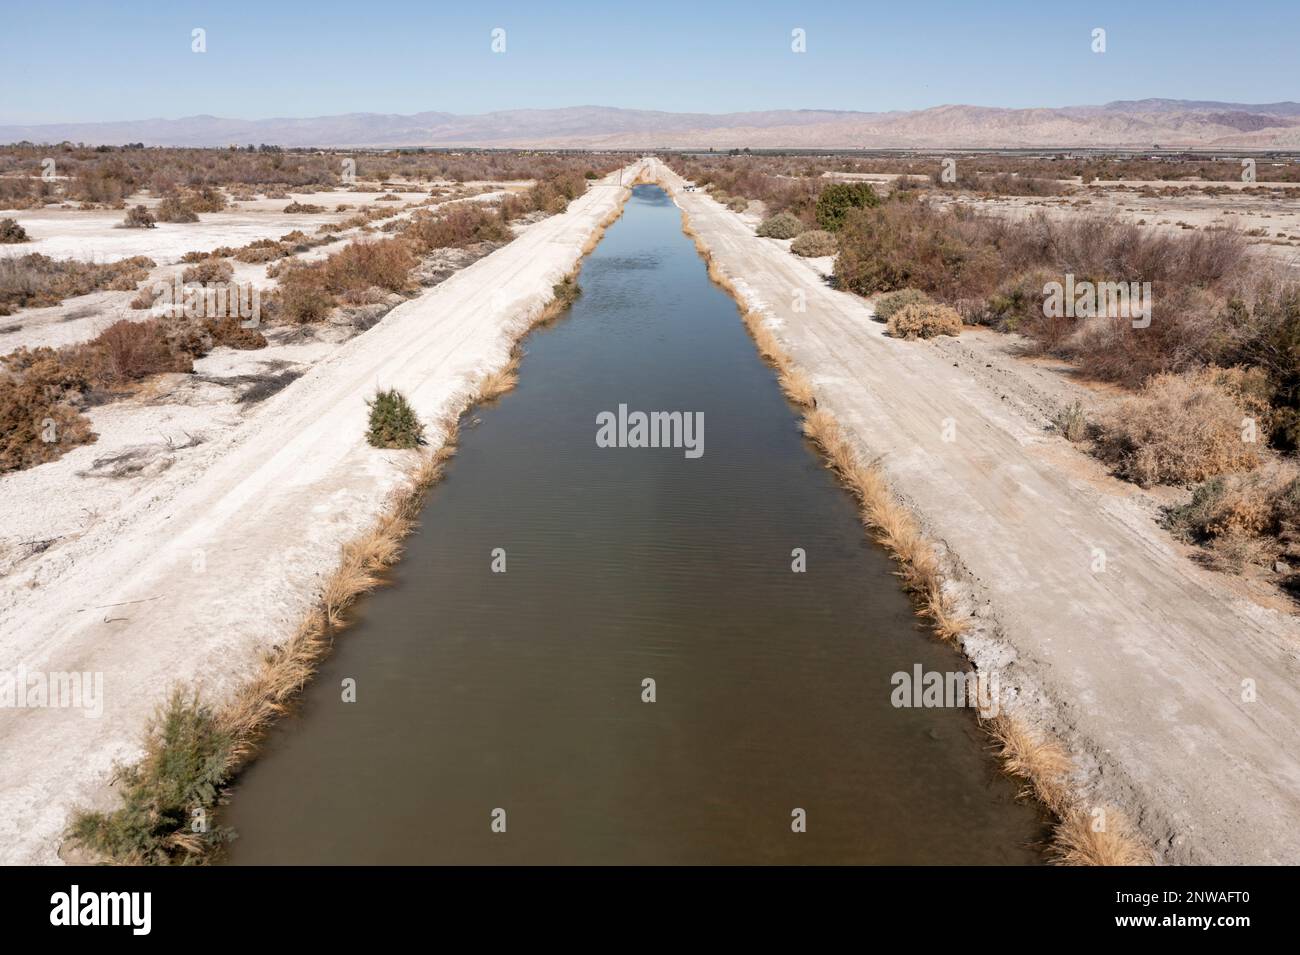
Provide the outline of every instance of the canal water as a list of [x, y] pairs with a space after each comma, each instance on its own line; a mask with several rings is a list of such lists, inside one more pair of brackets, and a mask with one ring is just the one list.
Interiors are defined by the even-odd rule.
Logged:
[[[730, 296], [711, 282], [670, 198], [656, 186], [636, 186], [625, 211], [583, 265], [580, 298], [560, 321], [528, 336], [518, 389], [465, 417], [458, 454], [429, 500], [389, 585], [364, 600], [296, 711], [273, 729], [261, 755], [241, 777], [221, 820], [239, 832], [226, 860], [233, 863], [624, 863], [1035, 864], [1045, 821], [1000, 772], [969, 709], [893, 706], [895, 672], [959, 670], [961, 659], [921, 628], [884, 552], [866, 538], [854, 504], [806, 441], [769, 368], [759, 360]], [[702, 413], [703, 454], [689, 457], [685, 447], [598, 447], [598, 415], [625, 411]], [[796, 548], [806, 554], [806, 571], [794, 571]], [[355, 681], [355, 701], [345, 701], [345, 681]]]

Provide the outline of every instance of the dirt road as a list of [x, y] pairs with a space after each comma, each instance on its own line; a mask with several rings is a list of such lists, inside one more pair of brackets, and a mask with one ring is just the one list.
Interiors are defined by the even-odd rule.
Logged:
[[[54, 863], [60, 834], [73, 806], [104, 800], [113, 762], [135, 758], [146, 720], [173, 683], [197, 681], [215, 698], [250, 671], [262, 650], [291, 632], [337, 559], [340, 545], [369, 525], [400, 478], [407, 453], [378, 451], [365, 443], [366, 400], [380, 386], [401, 389], [425, 421], [435, 421], [459, 404], [483, 372], [504, 365], [517, 330], [551, 298], [553, 285], [575, 266], [589, 237], [620, 202], [625, 191], [618, 172], [594, 184], [562, 214], [542, 221], [506, 246], [389, 313], [378, 325], [347, 343], [264, 404], [240, 428], [205, 446], [124, 502], [77, 539], [62, 543], [5, 579], [0, 593], [0, 670], [103, 673], [103, 714], [95, 719], [76, 708], [0, 708], [0, 749], [7, 763], [0, 779], [0, 863]], [[621, 180], [630, 183], [638, 163]]]
[[1118, 483], [1086, 480], [1074, 449], [1016, 412], [985, 380], [930, 343], [890, 340], [864, 300], [829, 288], [815, 270], [703, 194], [678, 191], [679, 177], [659, 163], [654, 172], [670, 187], [717, 264], [750, 306], [763, 312], [795, 361], [811, 376], [819, 400], [853, 433], [867, 459], [876, 459], [934, 538], [946, 546], [981, 616], [967, 650], [980, 665], [1001, 667], [1003, 685], [1021, 688], [1020, 711], [1067, 742], [1084, 770], [1089, 798], [1122, 808], [1155, 845], [1161, 861], [1177, 863], [1300, 863], [1300, 631], [1293, 617], [1240, 599], [1219, 577], [1190, 563]]

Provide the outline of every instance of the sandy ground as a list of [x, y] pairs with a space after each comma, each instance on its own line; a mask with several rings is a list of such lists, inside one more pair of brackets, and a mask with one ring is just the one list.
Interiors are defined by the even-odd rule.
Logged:
[[[379, 386], [401, 388], [425, 421], [436, 421], [470, 392], [481, 374], [506, 362], [515, 333], [551, 296], [551, 287], [579, 261], [584, 244], [624, 195], [617, 174], [596, 183], [564, 213], [532, 225], [519, 238], [388, 313], [375, 327], [339, 346], [279, 393], [259, 404], [239, 425], [195, 446], [183, 447], [206, 403], [218, 400], [195, 381], [193, 406], [169, 404], [165, 411], [108, 406], [105, 415], [136, 415], [142, 444], [148, 444], [149, 481], [126, 482], [91, 474], [107, 449], [92, 445], [76, 449], [55, 463], [0, 478], [0, 523], [65, 530], [66, 536], [20, 564], [0, 584], [0, 662], [9, 670], [103, 672], [103, 715], [93, 719], [74, 709], [0, 709], [0, 747], [8, 763], [0, 782], [0, 863], [55, 863], [60, 834], [72, 807], [105, 803], [113, 763], [135, 759], [146, 720], [174, 683], [198, 683], [211, 698], [228, 691], [250, 672], [260, 652], [292, 631], [338, 556], [339, 546], [373, 522], [411, 454], [371, 449], [364, 440], [366, 400]], [[93, 510], [74, 505], [39, 473], [57, 467], [59, 480], [101, 481], [106, 490]]]
[[[1021, 375], [972, 338], [946, 344], [892, 340], [865, 300], [830, 289], [816, 267], [786, 252], [785, 244], [755, 237], [752, 225], [699, 192], [674, 192], [694, 228], [750, 307], [760, 309], [814, 384], [819, 400], [853, 434], [867, 460], [877, 460], [945, 553], [979, 620], [965, 647], [978, 666], [1000, 669], [1003, 686], [1018, 689], [1017, 711], [1067, 742], [1080, 766], [1079, 782], [1090, 800], [1122, 809], [1155, 846], [1159, 860], [1171, 863], [1299, 863], [1300, 853], [1300, 629], [1294, 616], [1248, 599], [1224, 579], [1195, 565], [1155, 522], [1149, 499], [1101, 472], [1063, 439], [1045, 432], [1043, 411], [1065, 396], [1047, 368], [1032, 368]], [[1255, 681], [1256, 701], [1242, 702], [1244, 680]], [[656, 173], [671, 186], [681, 180], [658, 163]], [[796, 311], [797, 292], [802, 292], [807, 310]], [[1096, 571], [1098, 549], [1105, 553], [1104, 570]]]

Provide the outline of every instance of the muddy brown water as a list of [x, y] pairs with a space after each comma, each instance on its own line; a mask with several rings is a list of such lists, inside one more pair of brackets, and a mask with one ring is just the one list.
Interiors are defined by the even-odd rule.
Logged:
[[[884, 552], [866, 538], [853, 503], [800, 434], [797, 415], [756, 353], [730, 297], [711, 281], [669, 198], [657, 187], [639, 186], [580, 273], [582, 294], [565, 318], [529, 336], [517, 390], [466, 415], [458, 454], [428, 502], [389, 585], [366, 599], [296, 710], [273, 730], [260, 757], [241, 777], [221, 820], [239, 833], [226, 858], [231, 863], [1037, 863], [1044, 820], [997, 767], [970, 709], [893, 707], [894, 672], [960, 670], [960, 658], [921, 628]], [[703, 412], [703, 455], [689, 459], [681, 448], [597, 447], [597, 414], [629, 410]], [[792, 572], [794, 548], [806, 552], [806, 572]], [[806, 832], [793, 832], [795, 809], [806, 814]], [[344, 702], [343, 681], [355, 680], [355, 702]], [[643, 702], [645, 679], [654, 679], [655, 702]], [[492, 570], [497, 548], [505, 551], [505, 573]]]

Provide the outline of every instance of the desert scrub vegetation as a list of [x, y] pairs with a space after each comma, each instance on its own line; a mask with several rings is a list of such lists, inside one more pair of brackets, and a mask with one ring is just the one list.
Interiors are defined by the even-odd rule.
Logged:
[[779, 239], [792, 239], [805, 230], [803, 222], [796, 216], [789, 212], [780, 212], [763, 220], [758, 227], [757, 236]]
[[809, 230], [797, 236], [791, 246], [791, 250], [794, 254], [805, 257], [821, 257], [835, 255], [838, 250], [838, 244], [834, 235], [823, 230]]
[[110, 263], [97, 264], [70, 260], [56, 260], [39, 253], [30, 253], [19, 257], [0, 258], [0, 315], [8, 315], [18, 308], [37, 308], [58, 305], [62, 300], [102, 290], [133, 291], [156, 264], [147, 257], [137, 256]]
[[871, 208], [880, 204], [880, 198], [869, 183], [833, 183], [823, 188], [818, 197], [815, 206], [815, 215], [818, 226], [828, 232], [837, 232], [842, 226], [849, 211], [853, 209]]
[[279, 273], [279, 286], [264, 302], [264, 307], [272, 318], [289, 323], [304, 324], [324, 320], [341, 299], [356, 298], [371, 289], [399, 293], [409, 292], [411, 288], [410, 273], [418, 262], [404, 238], [372, 240], [360, 240], [345, 246], [322, 261], [313, 263], [296, 263]]
[[1098, 417], [1095, 454], [1114, 467], [1117, 474], [1142, 486], [1161, 484], [1189, 486], [1222, 474], [1253, 469], [1262, 462], [1260, 446], [1265, 440], [1257, 420], [1248, 413], [1246, 400], [1233, 384], [1242, 376], [1216, 369], [1207, 369], [1191, 375], [1161, 374], [1148, 381], [1136, 394], [1120, 399]]
[[882, 321], [888, 322], [896, 312], [909, 305], [929, 305], [932, 300], [925, 293], [915, 289], [903, 289], [887, 294], [879, 298], [874, 305], [874, 313], [876, 318]]
[[906, 339], [929, 338], [939, 335], [960, 336], [963, 324], [960, 314], [950, 307], [934, 304], [909, 304], [892, 313], [887, 322], [887, 328], [891, 336]]
[[1053, 425], [1056, 431], [1072, 443], [1078, 443], [1086, 439], [1090, 430], [1086, 414], [1081, 403], [1076, 401], [1056, 412], [1052, 420]]
[[380, 390], [373, 398], [367, 401], [369, 412], [368, 443], [374, 447], [390, 449], [408, 449], [417, 447], [424, 443], [424, 429], [417, 416], [405, 397], [395, 389]]
[[233, 266], [228, 262], [216, 257], [207, 257], [184, 269], [181, 280], [186, 284], [196, 282], [201, 284], [229, 281], [233, 276]]
[[[400, 180], [408, 185], [452, 181], [545, 180], [567, 175], [583, 179], [588, 171], [601, 176], [627, 161], [617, 154], [548, 155], [530, 151], [499, 151], [472, 153], [456, 150], [353, 150], [285, 149], [274, 146], [211, 149], [84, 146], [65, 143], [54, 146], [25, 144], [0, 147], [0, 208], [29, 208], [56, 201], [74, 201], [86, 207], [120, 208], [143, 188], [160, 197], [180, 195], [194, 213], [217, 212], [227, 205], [220, 186], [245, 199], [259, 193], [271, 198], [287, 198], [290, 190], [301, 193], [328, 191], [341, 187], [341, 160], [354, 159], [358, 179], [367, 184]], [[50, 182], [41, 178], [42, 160], [52, 156], [61, 175], [69, 179]]]
[[444, 210], [416, 212], [403, 235], [421, 255], [440, 248], [465, 247], [484, 242], [508, 242], [513, 236], [506, 217], [499, 211], [487, 208], [477, 203], [459, 203]]
[[192, 223], [200, 221], [197, 213], [178, 197], [165, 197], [158, 205], [154, 211], [155, 218], [159, 221], [169, 223]]
[[79, 811], [69, 824], [68, 837], [75, 844], [101, 857], [123, 864], [179, 864], [199, 862], [216, 847], [230, 840], [234, 833], [215, 824], [195, 833], [190, 825], [195, 810], [212, 811], [232, 769], [234, 738], [218, 721], [215, 711], [197, 698], [176, 690], [155, 715], [146, 735], [145, 755], [138, 763], [116, 767], [114, 780], [121, 793], [121, 805], [111, 812]]
[[243, 328], [236, 318], [208, 319], [201, 322], [165, 317], [138, 321], [118, 320], [89, 341], [60, 348], [21, 348], [0, 358], [0, 472], [23, 469], [54, 460], [78, 445], [95, 441], [85, 409], [129, 393], [132, 386], [156, 374], [193, 371], [193, 361], [219, 345], [243, 349], [266, 347], [266, 340], [257, 330]]
[[156, 220], [153, 214], [143, 205], [136, 205], [129, 209], [126, 216], [121, 224], [122, 228], [156, 228]]
[[2, 218], [0, 222], [0, 244], [15, 244], [29, 241], [29, 236], [23, 227], [15, 220], [11, 218]]
[[[286, 205], [282, 211], [289, 214], [318, 214], [326, 211], [323, 206], [315, 204], [294, 201]], [[392, 196], [391, 199], [396, 200], [398, 196]], [[387, 197], [379, 197], [382, 199]]]
[[[1300, 476], [1293, 462], [1269, 462], [1255, 471], [1216, 476], [1196, 487], [1188, 503], [1166, 509], [1166, 524], [1179, 539], [1205, 546], [1206, 562], [1216, 569], [1239, 574], [1249, 565], [1275, 563], [1274, 570], [1292, 575], [1291, 565], [1285, 562], [1300, 559]], [[1294, 588], [1294, 577], [1288, 585]]]

